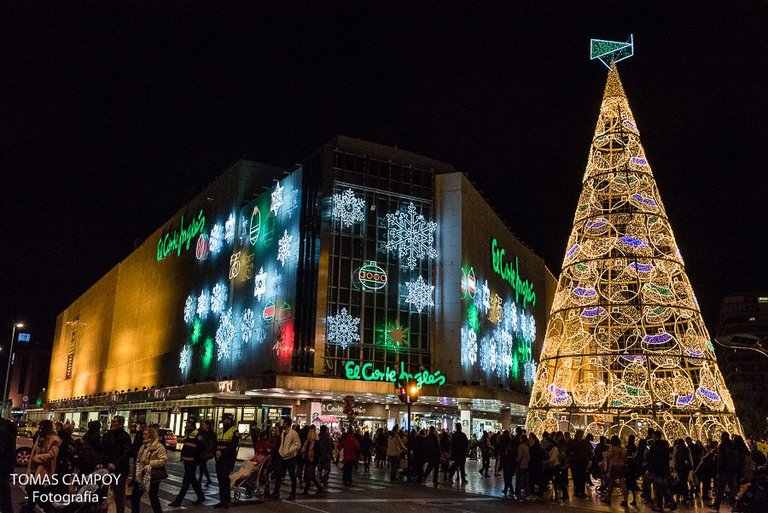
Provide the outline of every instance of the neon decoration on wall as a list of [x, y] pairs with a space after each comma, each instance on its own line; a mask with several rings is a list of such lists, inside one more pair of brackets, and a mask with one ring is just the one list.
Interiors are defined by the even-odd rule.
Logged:
[[365, 199], [356, 197], [352, 189], [347, 188], [344, 192], [333, 196], [333, 204], [332, 215], [334, 219], [339, 219], [344, 227], [349, 227], [356, 223], [364, 221]]
[[184, 308], [183, 315], [184, 320], [187, 324], [191, 324], [194, 320], [197, 304], [197, 298], [191, 295], [187, 297]]
[[279, 182], [276, 183], [274, 191], [271, 194], [271, 199], [270, 212], [274, 212], [276, 215], [283, 204], [283, 193], [284, 187], [281, 186]]
[[215, 255], [219, 253], [222, 250], [224, 242], [224, 229], [222, 225], [217, 223], [212, 227], [209, 239], [209, 248], [211, 253]]
[[217, 329], [215, 338], [217, 351], [217, 360], [221, 360], [223, 358], [228, 358], [230, 355], [235, 336], [235, 327], [233, 321], [232, 309], [230, 307], [226, 312], [222, 312], [218, 329]]
[[491, 249], [492, 267], [495, 273], [499, 275], [502, 279], [509, 283], [515, 293], [515, 301], [519, 303], [521, 302], [524, 309], [528, 303], [534, 306], [536, 305], [536, 294], [534, 291], [534, 285], [526, 279], [521, 279], [519, 271], [519, 257], [515, 256], [514, 265], [512, 261], [504, 262], [505, 250], [498, 247], [498, 242], [496, 238], [492, 238], [491, 243]]
[[410, 348], [410, 336], [409, 329], [400, 325], [399, 320], [392, 323], [388, 323], [381, 331], [381, 334], [376, 339], [375, 344], [376, 346], [388, 351], [398, 352], [406, 350]]
[[435, 287], [425, 282], [421, 276], [418, 276], [417, 280], [413, 282], [406, 282], [407, 292], [406, 303], [412, 305], [420, 314], [424, 308], [434, 306], [433, 296]]
[[362, 266], [357, 272], [357, 276], [360, 283], [364, 289], [373, 291], [382, 289], [387, 283], [387, 273], [374, 261], [369, 261], [366, 265]]
[[279, 241], [278, 246], [277, 260], [280, 261], [281, 265], [285, 267], [285, 263], [292, 254], [291, 249], [291, 245], [293, 238], [292, 236], [288, 234], [287, 230], [285, 230], [283, 235]]
[[228, 293], [227, 286], [220, 283], [217, 283], [213, 288], [211, 293], [210, 304], [211, 312], [215, 314], [220, 314], [224, 311], [226, 304]]
[[198, 297], [197, 302], [197, 313], [200, 318], [203, 319], [207, 318], [209, 311], [210, 311], [211, 301], [210, 293], [205, 289], [203, 289]]
[[434, 385], [441, 386], [445, 384], [446, 379], [439, 370], [432, 372], [425, 370], [419, 371], [414, 374], [407, 372], [405, 368], [405, 362], [400, 362], [400, 368], [386, 366], [384, 369], [376, 369], [373, 363], [368, 362], [361, 365], [353, 361], [347, 361], [344, 365], [346, 379], [353, 380], [376, 381], [382, 381], [394, 383], [398, 381], [404, 381], [415, 378], [418, 388], [421, 388], [426, 385]]
[[236, 222], [234, 215], [230, 213], [230, 214], [224, 226], [224, 238], [226, 242], [230, 245], [234, 243], [235, 236]]
[[231, 280], [237, 277], [240, 273], [241, 266], [240, 259], [241, 252], [237, 252], [230, 256], [230, 262], [229, 279]]
[[184, 215], [181, 216], [179, 223], [179, 228], [166, 233], [159, 239], [157, 247], [156, 259], [159, 263], [174, 251], [178, 258], [181, 254], [182, 250], [189, 250], [192, 239], [201, 233], [205, 227], [205, 217], [202, 209], [197, 216], [192, 218], [188, 226], [184, 227]]
[[199, 260], [206, 260], [209, 254], [209, 249], [208, 238], [206, 234], [200, 234], [197, 241], [196, 246], [196, 258]]
[[343, 349], [347, 349], [348, 346], [358, 344], [360, 340], [359, 327], [360, 321], [360, 317], [354, 317], [347, 313], [347, 309], [343, 307], [337, 315], [332, 315], [327, 317], [327, 330], [326, 339], [328, 343], [338, 345]]
[[254, 245], [258, 242], [261, 230], [261, 214], [258, 206], [254, 206], [250, 219], [249, 240], [252, 245]]
[[466, 325], [461, 328], [461, 365], [470, 366], [474, 365], [477, 361], [478, 352], [477, 335], [476, 331]]
[[404, 259], [403, 264], [411, 270], [416, 268], [418, 261], [428, 258], [435, 258], [437, 254], [434, 244], [434, 235], [438, 225], [431, 221], [427, 221], [422, 214], [417, 213], [415, 205], [411, 201], [405, 211], [400, 210], [395, 213], [387, 213], [388, 239], [385, 247], [388, 252], [396, 251], [400, 259]]
[[471, 266], [469, 269], [462, 267], [461, 290], [461, 299], [470, 299], [474, 298], [476, 291], [476, 279], [474, 270]]
[[269, 321], [273, 319], [275, 315], [275, 306], [274, 301], [270, 300], [265, 306], [262, 312], [262, 318], [267, 321]]
[[188, 346], [184, 345], [180, 353], [179, 358], [179, 368], [181, 372], [185, 374], [188, 370], [190, 365], [191, 356], [191, 352]]
[[247, 307], [243, 312], [240, 324], [241, 339], [245, 344], [249, 343], [252, 337], [255, 324], [255, 320], [253, 310]]
[[255, 277], [254, 297], [256, 297], [260, 302], [267, 289], [267, 273], [265, 272], [263, 267], [261, 267], [259, 273]]

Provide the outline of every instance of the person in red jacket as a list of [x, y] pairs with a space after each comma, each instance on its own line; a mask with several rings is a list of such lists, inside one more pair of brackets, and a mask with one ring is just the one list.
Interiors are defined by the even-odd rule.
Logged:
[[354, 465], [357, 461], [360, 447], [359, 443], [355, 437], [352, 429], [350, 428], [342, 438], [340, 442], [341, 449], [343, 450], [343, 483], [346, 485], [352, 485], [352, 472]]

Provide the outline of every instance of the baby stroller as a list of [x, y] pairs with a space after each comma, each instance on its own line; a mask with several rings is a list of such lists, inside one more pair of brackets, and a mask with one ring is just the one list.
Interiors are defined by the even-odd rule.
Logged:
[[[51, 502], [49, 511], [59, 513], [93, 513], [101, 511], [107, 511], [107, 505], [108, 485], [103, 484], [103, 476], [109, 473], [107, 469], [102, 468], [89, 474], [89, 484], [82, 485], [75, 493], [71, 494], [64, 493], [63, 496], [70, 500], [63, 502]], [[98, 474], [101, 478], [95, 478]]]
[[232, 490], [234, 499], [239, 501], [243, 496], [247, 499], [254, 498], [263, 498], [265, 489], [267, 488], [269, 481], [269, 474], [271, 459], [269, 453], [265, 454], [257, 453], [251, 460], [245, 461], [239, 470], [230, 476]]
[[736, 502], [733, 508], [734, 513], [764, 512], [768, 506], [768, 466], [762, 466], [755, 469], [752, 482], [747, 485], [743, 485], [743, 489], [739, 491]]

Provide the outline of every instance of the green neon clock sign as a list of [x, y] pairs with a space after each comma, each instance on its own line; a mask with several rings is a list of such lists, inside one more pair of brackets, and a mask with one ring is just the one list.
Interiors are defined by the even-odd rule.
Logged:
[[183, 215], [181, 216], [178, 228], [172, 231], [166, 232], [158, 241], [156, 257], [157, 261], [160, 262], [172, 253], [175, 252], [177, 256], [181, 255], [182, 250], [189, 250], [192, 239], [201, 233], [205, 227], [205, 217], [202, 209], [195, 218], [194, 216], [190, 222], [185, 228], [185, 220]]
[[525, 308], [529, 302], [534, 307], [536, 304], [536, 294], [534, 290], [534, 285], [527, 279], [521, 279], [519, 271], [519, 259], [516, 255], [514, 261], [504, 261], [506, 250], [499, 247], [496, 237], [491, 239], [491, 256], [493, 269], [504, 281], [508, 282], [515, 292], [515, 301], [521, 304]]
[[347, 361], [344, 365], [345, 375], [346, 379], [351, 380], [376, 381], [381, 381], [395, 383], [399, 381], [403, 382], [411, 379], [415, 379], [419, 388], [425, 385], [433, 385], [441, 386], [445, 384], [446, 380], [445, 376], [438, 370], [432, 373], [426, 370], [418, 371], [414, 375], [405, 370], [405, 362], [400, 362], [399, 373], [397, 368], [387, 366], [382, 369], [375, 368], [373, 363], [369, 362], [361, 365], [353, 361]]

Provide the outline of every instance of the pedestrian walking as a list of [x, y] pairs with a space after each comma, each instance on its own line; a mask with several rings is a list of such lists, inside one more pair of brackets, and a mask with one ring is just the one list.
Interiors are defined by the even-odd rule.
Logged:
[[[55, 474], [57, 458], [59, 452], [61, 441], [54, 430], [53, 423], [49, 420], [44, 420], [39, 423], [38, 435], [32, 449], [29, 462], [27, 466], [27, 474], [38, 477], [45, 482], [45, 480], [52, 482], [55, 478]], [[35, 492], [41, 492], [46, 488], [46, 484], [31, 484], [26, 487], [27, 499], [27, 511], [31, 513], [35, 512]]]
[[199, 466], [203, 460], [203, 452], [205, 449], [205, 439], [196, 427], [196, 420], [193, 416], [187, 419], [185, 427], [185, 435], [180, 457], [184, 467], [184, 471], [182, 483], [180, 490], [176, 497], [169, 505], [169, 507], [180, 507], [191, 485], [197, 495], [197, 499], [193, 504], [197, 505], [205, 502], [205, 497], [201, 486], [196, 474]]
[[166, 467], [168, 458], [166, 449], [160, 441], [157, 427], [146, 427], [143, 434], [142, 445], [138, 451], [135, 462], [135, 476], [131, 498], [131, 513], [140, 513], [141, 498], [144, 492], [147, 491], [153, 513], [163, 513], [159, 498], [159, 490], [161, 481], [168, 477]]
[[304, 474], [303, 481], [304, 487], [301, 495], [308, 495], [311, 484], [315, 485], [317, 494], [321, 493], [323, 486], [317, 479], [317, 465], [319, 460], [320, 452], [319, 436], [315, 425], [310, 425], [307, 431], [307, 438], [302, 447], [300, 453], [304, 462]]
[[490, 477], [489, 473], [490, 465], [491, 448], [490, 446], [489, 433], [486, 431], [484, 431], [478, 444], [481, 456], [481, 467], [478, 472], [486, 477]]
[[618, 480], [622, 490], [622, 499], [621, 506], [627, 506], [628, 491], [626, 484], [626, 474], [627, 452], [625, 448], [621, 446], [620, 438], [615, 434], [611, 438], [609, 447], [604, 456], [605, 466], [604, 464], [605, 471], [603, 475], [603, 490], [601, 499], [604, 504], [610, 505], [613, 488]]
[[449, 470], [449, 480], [453, 482], [453, 475], [458, 472], [458, 482], [465, 485], [467, 481], [465, 466], [469, 448], [469, 441], [465, 433], [462, 432], [462, 427], [461, 423], [456, 423], [454, 432], [451, 438], [451, 454], [452, 464]]
[[296, 489], [297, 485], [296, 470], [296, 458], [301, 448], [301, 446], [298, 432], [292, 428], [291, 422], [290, 418], [285, 418], [283, 424], [280, 436], [278, 467], [276, 471], [274, 492], [272, 496], [275, 500], [280, 500], [280, 487], [287, 472], [291, 481], [291, 491], [286, 500], [292, 501], [296, 499]]
[[741, 462], [738, 449], [732, 441], [728, 432], [723, 430], [718, 448], [717, 465], [717, 477], [715, 481], [715, 499], [711, 506], [712, 509], [719, 510], [726, 487], [729, 489], [731, 497], [735, 497], [739, 489], [738, 482], [738, 475], [741, 468]]
[[340, 445], [343, 452], [343, 484], [350, 486], [352, 483], [352, 474], [353, 468], [358, 459], [359, 447], [359, 443], [356, 438], [354, 433], [350, 428], [340, 441]]
[[370, 467], [372, 455], [373, 441], [371, 437], [370, 433], [367, 429], [360, 440], [360, 450], [363, 461], [364, 469], [364, 474], [370, 474]]
[[318, 469], [319, 479], [323, 486], [327, 486], [328, 481], [330, 474], [333, 452], [333, 441], [330, 435], [329, 429], [327, 425], [322, 425], [319, 433], [318, 448], [319, 452], [318, 459]]
[[219, 491], [219, 503], [213, 506], [216, 508], [226, 508], [230, 507], [231, 501], [231, 486], [229, 475], [234, 469], [237, 455], [240, 437], [235, 424], [235, 417], [230, 413], [224, 413], [222, 416], [222, 426], [217, 430], [216, 439], [215, 465]]
[[390, 481], [394, 482], [397, 478], [397, 473], [399, 469], [402, 455], [406, 451], [406, 447], [399, 434], [398, 426], [394, 425], [392, 429], [388, 434], [387, 443], [387, 456], [390, 467]]
[[429, 430], [424, 442], [424, 448], [427, 465], [424, 475], [425, 482], [429, 477], [430, 471], [433, 475], [433, 484], [438, 485], [438, 477], [440, 469], [441, 451], [439, 439], [437, 435], [437, 431], [434, 426], [430, 426]]
[[102, 438], [102, 464], [108, 471], [116, 476], [117, 482], [112, 485], [113, 497], [116, 509], [116, 513], [125, 513], [125, 504], [126, 484], [129, 472], [129, 462], [131, 455], [132, 444], [130, 436], [124, 429], [125, 419], [123, 416], [114, 416], [110, 423], [110, 429], [106, 432]]
[[211, 480], [208, 467], [208, 462], [214, 458], [216, 449], [216, 435], [209, 420], [205, 419], [200, 422], [199, 434], [202, 438], [203, 447], [202, 452], [201, 459], [199, 463], [199, 473], [198, 482], [203, 486], [203, 477], [206, 477], [206, 487], [211, 486]]
[[566, 457], [570, 466], [573, 481], [574, 495], [579, 498], [586, 498], [585, 485], [586, 485], [589, 462], [593, 459], [593, 451], [589, 442], [584, 439], [584, 431], [580, 429], [576, 430], [574, 438], [568, 443]]

